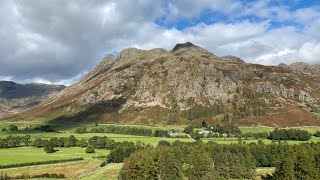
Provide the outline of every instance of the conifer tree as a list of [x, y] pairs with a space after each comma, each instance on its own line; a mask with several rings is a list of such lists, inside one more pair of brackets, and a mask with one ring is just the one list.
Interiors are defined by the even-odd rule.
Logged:
[[287, 153], [283, 159], [279, 162], [277, 163], [274, 175], [274, 178], [278, 180], [294, 180], [296, 179], [294, 169], [295, 168], [294, 163], [294, 157], [292, 154], [293, 152], [291, 151], [289, 152], [287, 152]]

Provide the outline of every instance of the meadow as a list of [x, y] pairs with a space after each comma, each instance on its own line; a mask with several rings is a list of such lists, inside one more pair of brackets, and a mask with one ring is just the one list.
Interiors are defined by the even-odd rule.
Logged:
[[[76, 147], [62, 148], [54, 148], [58, 151], [49, 154], [44, 152], [43, 148], [29, 147], [20, 147], [18, 148], [0, 149], [0, 165], [14, 164], [19, 163], [43, 161], [66, 159], [78, 157], [82, 157], [85, 159], [83, 160], [75, 162], [68, 162], [53, 164], [14, 168], [2, 169], [0, 172], [13, 176], [22, 175], [24, 174], [33, 175], [44, 173], [61, 173], [65, 174], [67, 178], [74, 179], [105, 179], [106, 177], [109, 179], [115, 179], [120, 171], [123, 163], [109, 164], [101, 168], [100, 165], [103, 161], [103, 159], [92, 158], [94, 157], [103, 155], [104, 156], [108, 155], [110, 151], [102, 149], [95, 149], [96, 152], [92, 154], [85, 153], [85, 148]], [[72, 135], [79, 139], [83, 138], [88, 139], [94, 136], [105, 136], [118, 142], [130, 141], [135, 143], [139, 142], [156, 146], [160, 140], [165, 140], [171, 143], [175, 141], [193, 142], [194, 140], [187, 138], [172, 138], [156, 137], [129, 135], [106, 133], [85, 133], [81, 134], [75, 133], [75, 129], [82, 126], [75, 125], [77, 126], [54, 126], [58, 132], [46, 132], [31, 130], [9, 131], [0, 131], [0, 138], [4, 138], [10, 135], [30, 135], [32, 139], [38, 138], [47, 139], [54, 137], [68, 137]], [[116, 125], [119, 126], [126, 126], [144, 128], [155, 130], [159, 129], [164, 130], [170, 130], [174, 129], [177, 131], [182, 132], [185, 126], [155, 126], [133, 125]], [[238, 143], [239, 139], [235, 137], [230, 137], [226, 138], [203, 138], [201, 139], [204, 143], [210, 141], [221, 144], [227, 144]], [[275, 128], [265, 127], [240, 127], [240, 130], [244, 133], [250, 132], [255, 133], [272, 131]], [[320, 137], [313, 137], [308, 141], [285, 141], [289, 144], [296, 144], [310, 142], [320, 142]], [[275, 168], [257, 168], [257, 179], [261, 174], [272, 173]], [[320, 127], [302, 127], [299, 129], [304, 129], [312, 133], [320, 130]], [[249, 138], [247, 139], [244, 138], [240, 141], [247, 143], [258, 143], [258, 139]], [[85, 126], [88, 128], [110, 126], [110, 124], [94, 124]], [[31, 125], [24, 123], [16, 123], [17, 126], [22, 129]], [[267, 144], [272, 143], [272, 140], [264, 139], [259, 139]], [[1, 123], [0, 127], [8, 127], [10, 123]], [[31, 127], [39, 126], [41, 124], [33, 123]]]

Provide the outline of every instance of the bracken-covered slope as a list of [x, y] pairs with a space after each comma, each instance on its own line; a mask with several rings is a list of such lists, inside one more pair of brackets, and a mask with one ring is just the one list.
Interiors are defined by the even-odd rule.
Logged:
[[185, 124], [194, 123], [204, 120], [216, 123], [223, 121], [232, 121], [241, 125], [295, 126], [308, 125], [320, 125], [317, 115], [320, 98], [320, 71], [318, 66], [301, 63], [296, 63], [289, 65], [281, 64], [277, 66], [267, 66], [246, 63], [242, 59], [232, 56], [219, 57], [198, 46], [189, 43], [177, 44], [171, 52], [164, 49], [141, 50], [134, 48], [125, 49], [114, 57], [110, 55], [103, 59], [99, 65], [91, 72], [84, 76], [81, 81], [65, 89], [45, 103], [19, 115], [7, 119], [15, 120], [38, 119], [46, 119], [53, 123], [74, 123], [99, 122], [141, 124]]

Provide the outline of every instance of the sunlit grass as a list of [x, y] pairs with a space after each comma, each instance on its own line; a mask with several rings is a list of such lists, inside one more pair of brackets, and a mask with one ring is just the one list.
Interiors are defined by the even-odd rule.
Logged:
[[72, 147], [68, 148], [55, 148], [58, 152], [47, 154], [49, 153], [45, 153], [43, 148], [25, 147], [21, 147], [23, 148], [18, 148], [0, 149], [0, 165], [11, 164], [30, 162], [35, 162], [53, 160], [68, 159], [77, 157], [90, 158], [94, 156], [104, 155], [108, 155], [110, 151], [109, 150], [105, 150], [95, 149], [96, 153], [90, 154], [85, 153], [85, 148]]

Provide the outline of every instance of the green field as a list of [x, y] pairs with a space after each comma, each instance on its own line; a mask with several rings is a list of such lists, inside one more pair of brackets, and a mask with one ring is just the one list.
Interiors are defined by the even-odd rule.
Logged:
[[[226, 144], [237, 143], [239, 142], [238, 138], [202, 138], [201, 140], [204, 142], [212, 141], [221, 144]], [[318, 137], [312, 136], [310, 140], [308, 141], [292, 141], [294, 140], [288, 141], [280, 141], [283, 142], [287, 142], [289, 144], [296, 144], [312, 142], [320, 142], [320, 137]], [[242, 142], [249, 143], [256, 143], [260, 140], [258, 139], [254, 139], [251, 138], [247, 139], [242, 139]], [[266, 139], [259, 139], [262, 141], [266, 144], [269, 144], [273, 142], [272, 140]], [[277, 142], [279, 141], [274, 141]]]
[[4, 132], [0, 132], [0, 138], [4, 138], [8, 136], [9, 135], [22, 135], [20, 136], [26, 135], [30, 135], [33, 139], [35, 138], [39, 138], [48, 139], [54, 137], [67, 137], [71, 135], [73, 135], [77, 138], [79, 139], [83, 138], [87, 139], [94, 136], [106, 136], [109, 138], [113, 139], [117, 142], [121, 142], [126, 141], [136, 142], [139, 141], [143, 143], [148, 144], [156, 145], [159, 141], [164, 139], [170, 142], [172, 142], [177, 140], [189, 142], [193, 141], [187, 138], [169, 138], [151, 137], [145, 136], [125, 135], [121, 134], [101, 133], [88, 133], [80, 134], [65, 132], [58, 133], [54, 132], [50, 132], [32, 131], [6, 131]]
[[123, 165], [123, 163], [111, 163], [113, 164], [109, 164], [104, 167], [101, 168], [97, 171], [91, 174], [89, 174], [80, 178], [80, 179], [87, 180], [106, 180], [104, 179], [113, 180], [117, 180], [117, 177]]
[[71, 148], [56, 148], [57, 152], [49, 154], [45, 153], [43, 149], [44, 148], [23, 147], [22, 148], [18, 148], [0, 149], [0, 165], [15, 164], [19, 163], [44, 161], [53, 160], [68, 159], [78, 157], [88, 158], [92, 158], [93, 156], [106, 155], [111, 151], [108, 150], [102, 150], [96, 149], [96, 153], [90, 154], [85, 153], [85, 148], [69, 147]]
[[[240, 127], [238, 128], [242, 131], [241, 132], [245, 133], [250, 132], [254, 133], [267, 132], [273, 131], [276, 128], [270, 127], [266, 127], [262, 126], [260, 127]], [[294, 127], [296, 128], [306, 130], [310, 132], [311, 133], [315, 133], [316, 131], [320, 131], [320, 127], [312, 126], [305, 126], [303, 127]]]
[[[122, 166], [122, 163], [116, 164], [109, 164], [104, 167], [100, 167], [102, 160], [92, 158], [93, 156], [106, 155], [111, 151], [96, 149], [94, 154], [89, 154], [85, 153], [85, 148], [74, 147], [66, 148], [54, 148], [59, 151], [49, 154], [44, 152], [43, 148], [27, 147], [19, 147], [21, 148], [0, 149], [0, 165], [4, 165], [31, 162], [67, 159], [78, 157], [82, 157], [85, 159], [80, 161], [43, 165], [39, 165], [27, 167], [12, 168], [0, 170], [0, 172], [4, 172], [10, 175], [21, 175], [23, 174], [32, 175], [51, 172], [54, 173], [61, 173], [66, 174], [67, 178], [74, 179], [116, 179], [119, 172]], [[32, 140], [36, 138], [48, 139], [54, 137], [66, 137], [73, 135], [78, 139], [84, 138], [88, 139], [94, 136], [105, 136], [118, 142], [129, 141], [134, 143], [139, 142], [156, 146], [160, 140], [165, 140], [171, 142], [171, 143], [175, 141], [193, 142], [195, 141], [188, 138], [166, 138], [142, 136], [105, 133], [89, 133], [79, 134], [75, 133], [75, 129], [82, 126], [77, 125], [73, 126], [55, 126], [54, 128], [60, 132], [45, 132], [32, 130], [10, 131], [0, 131], [0, 138], [4, 138], [10, 135], [14, 136], [19, 135], [31, 135]], [[154, 130], [158, 129], [169, 130], [174, 129], [182, 133], [184, 126], [155, 126], [133, 125], [123, 125], [101, 124], [93, 125], [86, 125], [87, 129], [109, 126], [126, 126], [142, 128], [146, 128]], [[221, 144], [239, 143], [239, 138], [233, 137], [228, 138], [204, 138], [200, 139], [205, 143], [211, 141]], [[240, 127], [240, 130], [244, 133], [250, 133], [270, 132], [275, 128], [267, 127]], [[258, 168], [256, 173], [257, 175], [257, 180], [262, 175], [273, 172], [275, 168]], [[320, 137], [313, 137], [308, 141], [285, 141], [289, 144], [296, 144], [310, 142], [320, 142]], [[302, 127], [299, 129], [303, 129], [313, 133], [320, 130], [320, 127]], [[246, 139], [242, 138], [241, 141], [245, 143], [256, 143], [260, 140], [251, 138]], [[14, 123], [20, 128], [30, 127], [27, 123]], [[1, 123], [0, 127], [8, 127], [11, 123]], [[260, 139], [267, 144], [272, 143], [272, 141], [267, 139]], [[31, 127], [35, 127], [41, 125], [40, 123], [32, 123]]]
[[53, 164], [43, 165], [31, 166], [15, 168], [3, 169], [0, 170], [0, 172], [8, 174], [9, 176], [26, 175], [36, 175], [46, 173], [50, 173], [65, 174], [67, 179], [78, 179], [83, 176], [84, 177], [96, 172], [97, 168], [99, 170], [100, 166], [99, 166], [102, 161], [97, 159], [87, 159], [85, 160], [77, 161], [73, 162], [69, 162]]

